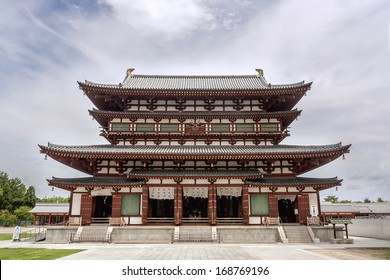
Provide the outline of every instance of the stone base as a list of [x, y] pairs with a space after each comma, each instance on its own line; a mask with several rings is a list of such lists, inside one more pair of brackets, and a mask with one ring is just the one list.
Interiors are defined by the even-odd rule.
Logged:
[[353, 239], [337, 238], [336, 239], [332, 238], [331, 240], [330, 238], [330, 243], [333, 244], [354, 244], [354, 240]]

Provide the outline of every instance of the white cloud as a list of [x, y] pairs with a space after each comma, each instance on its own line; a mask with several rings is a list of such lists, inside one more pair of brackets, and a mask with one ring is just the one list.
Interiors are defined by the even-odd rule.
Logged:
[[134, 0], [130, 2], [123, 0], [107, 0], [107, 3], [111, 5], [113, 9], [115, 17], [119, 19], [124, 24], [130, 27], [129, 32], [136, 32], [147, 37], [157, 35], [161, 39], [171, 40], [181, 36], [186, 35], [193, 31], [202, 30], [209, 30], [215, 28], [215, 17], [207, 7], [201, 1], [191, 0], [162, 0], [158, 1], [146, 0]]
[[52, 195], [45, 179], [52, 176], [67, 177], [83, 175], [52, 160], [44, 161], [36, 144], [44, 144], [48, 141], [70, 145], [103, 143], [98, 126], [89, 116], [87, 110], [94, 106], [77, 87], [76, 81], [85, 79], [106, 83], [119, 83], [124, 77], [126, 68], [135, 67], [135, 73], [161, 74], [255, 74], [254, 68], [263, 68], [267, 79], [272, 83], [288, 83], [303, 80], [314, 82], [311, 90], [297, 105], [304, 113], [291, 126], [291, 136], [284, 142], [292, 144], [327, 144], [341, 141], [345, 144], [352, 143], [351, 154], [347, 155], [345, 161], [339, 159], [305, 175], [325, 177], [338, 176], [345, 179], [337, 195], [344, 199], [358, 200], [367, 197], [375, 200], [377, 195], [390, 200], [388, 146], [390, 115], [388, 94], [390, 86], [389, 18], [390, 10], [386, 1], [312, 1], [304, 3], [300, 1], [185, 1], [181, 0], [145, 1], [128, 1], [110, 0], [86, 3], [74, 1], [71, 6], [67, 1], [55, 3], [48, 1], [31, 2], [27, 5], [18, 2], [2, 7], [0, 14], [0, 80], [2, 84], [0, 112], [0, 130], [5, 137], [0, 137], [0, 169], [37, 187], [41, 195]]

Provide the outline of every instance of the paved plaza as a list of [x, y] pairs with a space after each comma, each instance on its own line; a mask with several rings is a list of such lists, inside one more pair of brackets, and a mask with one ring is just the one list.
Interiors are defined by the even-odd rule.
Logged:
[[[212, 243], [184, 243], [162, 244], [112, 244], [94, 243], [50, 244], [43, 242], [34, 243], [28, 242], [13, 242], [9, 240], [0, 242], [0, 248], [38, 248], [61, 249], [85, 249], [85, 251], [62, 258], [64, 260], [333, 260], [342, 258], [349, 259], [364, 259], [366, 258], [349, 254], [347, 250], [341, 250], [347, 248], [369, 248], [386, 247], [390, 248], [390, 241], [358, 237], [352, 237], [354, 240], [354, 244], [331, 244], [327, 242], [312, 244], [284, 244], [280, 243], [266, 244], [234, 244]], [[338, 252], [344, 254], [337, 257], [327, 254], [320, 253], [324, 250]]]

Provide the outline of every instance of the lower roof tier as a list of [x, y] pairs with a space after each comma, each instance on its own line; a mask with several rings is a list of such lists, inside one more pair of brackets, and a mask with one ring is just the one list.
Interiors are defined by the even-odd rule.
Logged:
[[[140, 187], [143, 185], [147, 185], [147, 180], [134, 179], [125, 177], [92, 177], [70, 178], [58, 178], [54, 177], [48, 181], [50, 186], [55, 186], [67, 190], [75, 190], [78, 188], [85, 188], [85, 190], [90, 191], [96, 188], [101, 188], [105, 189], [112, 188], [113, 191], [117, 191], [125, 188]], [[270, 178], [248, 179], [243, 179], [243, 184], [251, 188], [260, 188], [267, 189], [273, 192], [282, 187], [290, 187], [294, 188], [298, 191], [302, 191], [306, 188], [312, 188], [315, 190], [321, 190], [341, 185], [342, 180], [341, 180], [336, 177], [328, 178], [291, 177], [293, 178]], [[187, 176], [181, 176], [182, 179], [187, 179]], [[232, 179], [238, 174], [233, 174]], [[180, 181], [176, 182], [180, 184]]]
[[[262, 174], [278, 176], [278, 172], [274, 172], [275, 163], [281, 168], [289, 169], [289, 173], [298, 175], [319, 167], [335, 159], [348, 152], [350, 145], [344, 146], [340, 144], [317, 146], [275, 145], [269, 146], [240, 146], [236, 145], [226, 146], [164, 146], [160, 145], [148, 146], [104, 145], [82, 146], [67, 146], [51, 144], [47, 146], [40, 146], [41, 152], [66, 165], [91, 175], [101, 173], [102, 168], [111, 169], [115, 171], [106, 175], [127, 175], [132, 170], [141, 166], [154, 170], [173, 170], [184, 169], [188, 172], [194, 172], [188, 170], [228, 170], [228, 171], [252, 168], [259, 169]], [[191, 166], [184, 164], [192, 162], [203, 162], [207, 165], [198, 164]], [[227, 165], [222, 163], [232, 163]]]

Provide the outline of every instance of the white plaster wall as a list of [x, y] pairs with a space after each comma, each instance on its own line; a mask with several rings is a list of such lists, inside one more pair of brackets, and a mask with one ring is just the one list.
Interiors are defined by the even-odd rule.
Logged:
[[319, 215], [318, 214], [318, 209], [319, 209], [318, 205], [317, 194], [315, 193], [309, 193], [309, 203], [310, 211], [311, 215], [313, 215], [312, 213], [312, 207], [315, 207], [316, 211], [315, 209], [316, 215], [313, 216], [315, 216]]
[[81, 205], [81, 195], [83, 194], [78, 193], [74, 193], [72, 197], [72, 207], [70, 215], [74, 216], [75, 215], [80, 215]]
[[249, 217], [249, 224], [259, 224], [257, 225], [261, 224], [261, 217]]
[[349, 235], [356, 236], [364, 237], [381, 239], [390, 240], [390, 218], [384, 218], [382, 219], [352, 219], [352, 224], [348, 225], [348, 231]]
[[130, 217], [129, 220], [129, 224], [142, 224], [142, 217]]

